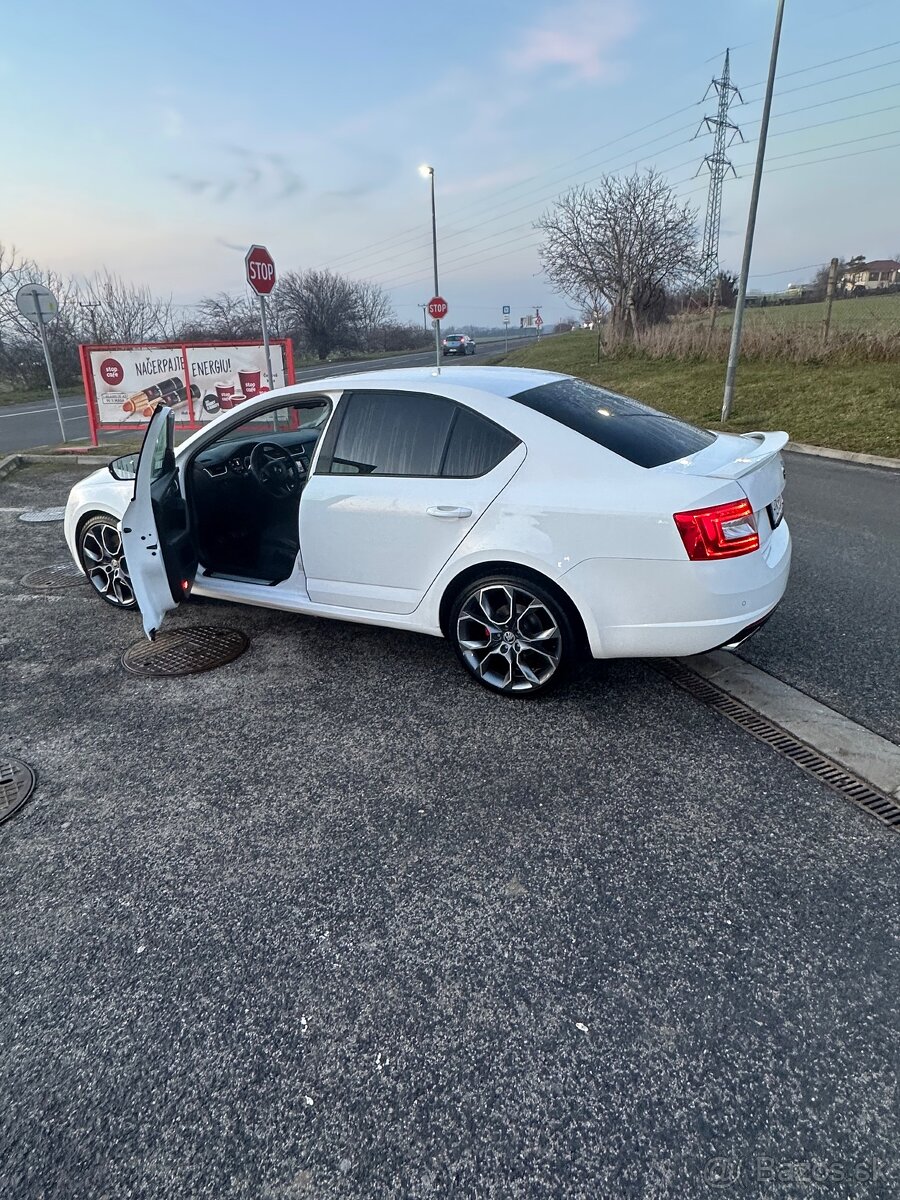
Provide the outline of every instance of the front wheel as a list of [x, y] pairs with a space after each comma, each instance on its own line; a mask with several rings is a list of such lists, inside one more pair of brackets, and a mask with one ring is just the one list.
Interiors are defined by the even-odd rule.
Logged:
[[77, 538], [77, 551], [80, 562], [90, 583], [102, 600], [119, 609], [132, 610], [137, 606], [123, 550], [120, 523], [113, 517], [103, 514], [99, 514], [89, 519], [82, 527]]
[[533, 696], [558, 684], [572, 665], [577, 651], [577, 634], [566, 608], [548, 588], [524, 578], [497, 576], [472, 582], [461, 591], [451, 608], [448, 635], [463, 665], [478, 682], [495, 692], [518, 697]]

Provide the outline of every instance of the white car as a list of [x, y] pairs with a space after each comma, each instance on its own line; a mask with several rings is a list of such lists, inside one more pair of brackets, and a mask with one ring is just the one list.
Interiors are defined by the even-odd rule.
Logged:
[[173, 450], [174, 413], [161, 407], [150, 420], [140, 456], [127, 455], [76, 484], [69, 497], [64, 527], [70, 551], [100, 596], [121, 609], [139, 607], [150, 638], [187, 593], [447, 637], [470, 675], [495, 692], [530, 697], [555, 684], [579, 657], [681, 656], [739, 643], [767, 619], [785, 592], [792, 547], [782, 508], [784, 433], [718, 434], [700, 429], [628, 399], [562, 374], [505, 367], [381, 370], [307, 382], [261, 396], [221, 415]]

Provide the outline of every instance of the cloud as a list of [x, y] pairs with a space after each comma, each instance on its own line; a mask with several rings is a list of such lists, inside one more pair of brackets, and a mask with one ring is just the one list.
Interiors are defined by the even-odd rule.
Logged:
[[615, 0], [571, 0], [566, 4], [548, 6], [547, 14], [533, 26], [524, 30], [506, 56], [507, 65], [514, 71], [529, 73], [566, 70], [571, 73], [574, 80], [591, 81], [615, 79], [621, 74], [621, 63], [613, 57], [615, 51], [637, 29], [640, 19], [634, 5]]
[[159, 115], [161, 132], [165, 138], [176, 139], [181, 137], [185, 127], [185, 119], [178, 109], [171, 105], [166, 105], [161, 108]]
[[184, 190], [191, 194], [197, 195], [213, 186], [212, 181], [188, 176], [178, 173], [171, 173], [167, 177]]
[[232, 197], [252, 193], [274, 202], [286, 199], [306, 189], [306, 182], [289, 165], [282, 155], [275, 153], [262, 153], [237, 145], [227, 145], [222, 148], [226, 155], [239, 159], [241, 163], [239, 167], [235, 164], [213, 178], [204, 178], [178, 173], [170, 173], [167, 178], [190, 195], [199, 195], [207, 191], [216, 202], [223, 203]]

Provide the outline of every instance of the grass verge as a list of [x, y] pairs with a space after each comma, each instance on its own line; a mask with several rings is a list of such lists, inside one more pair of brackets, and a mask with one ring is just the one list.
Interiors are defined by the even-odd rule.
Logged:
[[849, 364], [760, 361], [741, 362], [738, 369], [732, 419], [726, 427], [719, 422], [725, 369], [722, 361], [685, 361], [629, 355], [603, 358], [596, 363], [596, 337], [586, 330], [551, 338], [497, 359], [504, 364], [564, 372], [629, 396], [707, 428], [743, 432], [756, 429], [785, 429], [795, 441], [846, 450], [900, 458], [900, 362], [863, 362]]

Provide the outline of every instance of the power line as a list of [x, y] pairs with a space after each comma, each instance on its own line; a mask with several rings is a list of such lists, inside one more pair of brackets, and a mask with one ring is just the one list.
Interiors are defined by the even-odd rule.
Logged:
[[[508, 208], [496, 213], [485, 220], [477, 221], [472, 225], [445, 235], [442, 239], [442, 243], [447, 244], [477, 229], [534, 207], [539, 201], [553, 199], [559, 194], [559, 185], [571, 179], [579, 178], [582, 172], [575, 172], [569, 175], [548, 183], [537, 189], [530, 189], [531, 193], [542, 191], [543, 195], [537, 199], [528, 201], [518, 207]], [[381, 263], [387, 261], [396, 264], [397, 255], [404, 258], [414, 255], [429, 244], [427, 239], [423, 235], [422, 239], [390, 253], [379, 255], [373, 261], [370, 255], [364, 255], [358, 262], [356, 269], [365, 272], [373, 272], [377, 275], [377, 269]], [[625, 165], [608, 172], [614, 174], [628, 166], [636, 165], [658, 154], [662, 155], [687, 144], [694, 139], [685, 139], [662, 148], [651, 155], [644, 155], [634, 159], [630, 157], [633, 152], [661, 139], [657, 137], [627, 150], [628, 159]], [[843, 97], [838, 97], [799, 107], [784, 113], [774, 115], [772, 119], [779, 119], [785, 116], [849, 99], [871, 94], [898, 86], [896, 82], [879, 88], [867, 89], [862, 92]], [[590, 169], [610, 164], [618, 158], [624, 157], [624, 153], [591, 165]], [[685, 125], [662, 136], [670, 136], [693, 126]], [[775, 95], [783, 95], [813, 85], [803, 85], [803, 88], [788, 89]], [[846, 76], [840, 75], [816, 82], [823, 84]], [[582, 182], [589, 183], [600, 176], [594, 176]], [[678, 170], [683, 163], [676, 166], [667, 170]], [[760, 100], [750, 100], [748, 104], [758, 103]], [[751, 121], [750, 124], [758, 124], [758, 121]], [[421, 232], [420, 225], [416, 231]], [[551, 189], [548, 193], [546, 187]]]
[[[558, 163], [546, 170], [551, 172], [581, 160], [657, 126], [681, 114], [697, 107], [700, 101], [673, 111], [638, 128], [571, 158]], [[393, 243], [412, 233], [419, 234], [421, 227], [416, 225], [379, 241], [343, 254], [319, 266], [335, 266], [341, 263], [354, 262], [372, 257], [370, 251]], [[490, 195], [470, 202], [451, 212], [451, 219], [461, 213], [496, 201], [496, 197], [520, 187], [546, 173], [538, 173], [495, 190]], [[822, 68], [890, 48], [900, 43], [895, 41], [868, 48], [840, 58], [821, 62], [787, 73], [786, 77]], [[896, 63], [899, 59], [820, 80], [794, 88], [781, 91], [777, 95], [786, 95], [794, 91], [820, 85]], [[675, 130], [661, 136], [670, 136]], [[748, 104], [760, 102], [752, 99]], [[751, 87], [761, 86], [752, 83]], [[630, 150], [644, 148], [640, 146]]]
[[[808, 126], [804, 125], [786, 130], [778, 131], [773, 137], [790, 135], [805, 131], [810, 128], [815, 128], [844, 121], [859, 119], [871, 115], [867, 112], [834, 119], [830, 121], [816, 123]], [[472, 247], [484, 242], [491, 241], [497, 237], [509, 232], [513, 232], [521, 228], [525, 222], [517, 222], [516, 224], [486, 234], [482, 237], [466, 243], [462, 250], [465, 251]], [[388, 270], [386, 280], [382, 275], [381, 284], [386, 287], [403, 286], [403, 284], [399, 284], [394, 281], [398, 275], [405, 275], [416, 268], [410, 263], [404, 267], [403, 264], [396, 264], [398, 269], [395, 271]], [[791, 152], [791, 155], [781, 156], [784, 157], [791, 157], [796, 153], [813, 153], [824, 148], [829, 148], [833, 145], [843, 145], [849, 143], [834, 143], [824, 147], [818, 147], [812, 148], [808, 151]], [[530, 202], [499, 216], [509, 216], [516, 212], [525, 210], [533, 207], [533, 202]], [[689, 159], [668, 168], [669, 171], [676, 171], [685, 166], [691, 165], [694, 159]], [[450, 241], [460, 236], [465, 232], [469, 232], [472, 230], [464, 230], [448, 236], [444, 241]], [[679, 146], [688, 144], [692, 139], [688, 139], [667, 149], [674, 149]], [[685, 194], [692, 194], [700, 188], [693, 188]], [[483, 227], [485, 223], [471, 227], [473, 230]], [[681, 182], [688, 182], [688, 180], [683, 181], [675, 181], [672, 186], [677, 186]], [[375, 275], [370, 277], [375, 281], [379, 281], [377, 272]], [[747, 144], [751, 146], [756, 139], [750, 139]], [[791, 112], [800, 112], [805, 110], [801, 108]], [[853, 142], [859, 141], [861, 139], [853, 139]], [[871, 136], [887, 136], [883, 134]], [[409, 253], [415, 252], [413, 248]], [[900, 106], [888, 106], [896, 108]], [[743, 167], [745, 164], [737, 164]], [[637, 162], [643, 161], [638, 158]], [[692, 175], [691, 179], [696, 177]], [[585, 182], [591, 182], [590, 179]]]
[[[896, 143], [886, 146], [872, 147], [868, 149], [820, 159], [814, 159], [807, 162], [796, 162], [780, 167], [765, 168], [763, 173], [768, 174], [790, 169], [815, 165], [819, 163], [838, 161], [848, 158], [896, 148], [900, 143]], [[477, 254], [464, 256], [478, 258], [478, 263], [487, 262], [519, 252], [529, 247], [517, 245], [514, 249], [504, 251], [500, 254], [484, 258]], [[416, 277], [395, 282], [387, 282], [384, 286], [395, 288], [407, 286], [419, 281], [423, 276]], [[843, 142], [827, 144], [802, 153], [813, 153], [839, 146], [857, 143], [860, 139], [855, 139], [851, 142]], [[459, 269], [468, 270], [472, 264], [462, 264], [457, 260], [457, 265], [443, 274], [449, 274], [456, 273]], [[513, 241], [517, 243], [526, 240], [529, 234], [525, 233], [507, 243], [500, 243], [500, 245], [510, 245]], [[893, 134], [900, 133], [900, 130], [892, 130], [879, 135], [871, 135], [872, 137], [887, 136]], [[781, 158], [795, 158], [797, 151], [787, 155], [779, 157], [770, 161], [777, 161]], [[745, 175], [739, 175], [738, 179], [745, 179], [750, 177]], [[676, 182], [672, 187], [678, 187]], [[689, 191], [699, 190], [695, 188]], [[740, 164], [745, 166], [750, 164]], [[532, 235], [535, 231], [530, 231]]]

